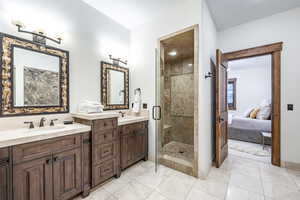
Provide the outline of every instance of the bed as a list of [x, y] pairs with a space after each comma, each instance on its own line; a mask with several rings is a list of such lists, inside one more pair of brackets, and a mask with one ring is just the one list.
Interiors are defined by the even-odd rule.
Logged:
[[[247, 118], [235, 116], [229, 116], [229, 139], [241, 140], [242, 141], [257, 143], [261, 144], [262, 140], [261, 132], [271, 132], [272, 129], [271, 126], [272, 123], [271, 120], [263, 120]], [[265, 141], [265, 143], [270, 145], [271, 144], [271, 140], [269, 139]]]

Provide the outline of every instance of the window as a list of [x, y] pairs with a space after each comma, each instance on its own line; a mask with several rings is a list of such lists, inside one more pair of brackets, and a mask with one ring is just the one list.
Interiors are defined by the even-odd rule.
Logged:
[[228, 79], [227, 94], [227, 99], [228, 109], [231, 110], [236, 110], [236, 78], [231, 78], [233, 79]]

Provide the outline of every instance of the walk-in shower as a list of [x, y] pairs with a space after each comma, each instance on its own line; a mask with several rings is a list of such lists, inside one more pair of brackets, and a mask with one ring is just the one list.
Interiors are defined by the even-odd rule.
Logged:
[[184, 30], [163, 38], [159, 40], [160, 49], [158, 55], [157, 75], [157, 103], [161, 108], [161, 119], [157, 121], [156, 133], [157, 151], [157, 163], [164, 165], [197, 177], [197, 147], [198, 141], [196, 141], [197, 135], [197, 111], [198, 67], [197, 52], [198, 48], [197, 31], [197, 26]]

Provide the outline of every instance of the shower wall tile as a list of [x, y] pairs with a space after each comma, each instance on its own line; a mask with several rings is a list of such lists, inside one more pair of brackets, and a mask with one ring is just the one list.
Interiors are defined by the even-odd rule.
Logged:
[[193, 79], [194, 75], [192, 74], [185, 74], [181, 75], [173, 76], [171, 78], [171, 115], [182, 116], [193, 116], [194, 94], [193, 96], [194, 90], [193, 92], [194, 83]]
[[187, 59], [182, 61], [174, 63], [169, 63], [165, 64], [163, 78], [164, 76], [164, 95], [162, 95], [164, 104], [163, 107], [164, 114], [163, 123], [167, 124], [172, 126], [172, 128], [164, 133], [164, 136], [166, 140], [165, 142], [170, 141], [175, 141], [187, 144], [194, 145], [194, 117], [193, 119], [194, 111], [194, 81], [193, 66], [188, 65], [193, 63], [193, 59]]

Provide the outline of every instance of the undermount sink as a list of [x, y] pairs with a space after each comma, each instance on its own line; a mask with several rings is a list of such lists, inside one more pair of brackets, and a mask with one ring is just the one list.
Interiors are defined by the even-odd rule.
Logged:
[[28, 128], [27, 132], [38, 132], [45, 131], [60, 130], [66, 128], [66, 126], [64, 125], [59, 125], [55, 126], [50, 126], [37, 128], [29, 129]]

